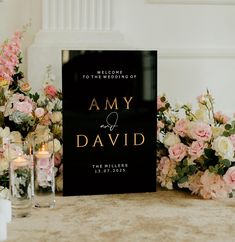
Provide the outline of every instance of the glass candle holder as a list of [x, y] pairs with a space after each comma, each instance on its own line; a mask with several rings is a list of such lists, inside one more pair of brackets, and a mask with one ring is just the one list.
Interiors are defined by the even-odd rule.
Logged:
[[34, 134], [34, 147], [33, 151], [34, 167], [34, 192], [33, 203], [35, 207], [48, 207], [53, 208], [55, 205], [55, 189], [54, 166], [54, 143], [53, 136], [50, 132], [48, 135], [40, 136]]
[[32, 171], [31, 167], [30, 156], [24, 152], [28, 151], [27, 147], [27, 143], [23, 142], [19, 143], [9, 143], [10, 173], [10, 187], [12, 207], [12, 213], [13, 217], [24, 217], [30, 215], [31, 211], [32, 201], [32, 189], [31, 177]]

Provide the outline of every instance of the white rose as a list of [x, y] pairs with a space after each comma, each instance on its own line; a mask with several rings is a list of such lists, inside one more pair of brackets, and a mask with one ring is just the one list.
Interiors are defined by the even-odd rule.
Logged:
[[63, 191], [63, 177], [61, 173], [58, 177], [57, 176], [55, 181], [56, 183], [56, 190], [59, 192]]
[[8, 149], [5, 149], [3, 153], [3, 154], [5, 158], [5, 159], [10, 160], [11, 160], [17, 157], [19, 154], [20, 153], [22, 152], [22, 148], [21, 146], [14, 143], [12, 143], [8, 145]]
[[221, 156], [223, 160], [224, 159], [227, 159], [232, 160], [234, 157], [234, 150], [233, 145], [230, 139], [226, 137], [220, 136], [214, 140], [212, 144], [212, 148], [216, 151], [217, 155]]
[[37, 107], [35, 111], [35, 115], [37, 118], [41, 118], [45, 113], [44, 109], [40, 107], [38, 109]]
[[1, 159], [0, 162], [0, 173], [1, 173], [6, 170], [8, 170], [9, 166], [9, 164], [7, 160], [5, 159]]
[[11, 141], [16, 143], [20, 143], [22, 139], [22, 137], [20, 133], [21, 132], [16, 131], [12, 131], [10, 135], [10, 139]]
[[195, 111], [195, 115], [197, 119], [198, 120], [204, 122], [208, 122], [209, 120], [207, 110], [205, 110], [201, 108]]
[[51, 115], [51, 121], [54, 123], [58, 123], [62, 120], [62, 116], [61, 112], [60, 112], [56, 111], [58, 112], [53, 112]]
[[40, 143], [44, 140], [49, 136], [50, 130], [47, 126], [39, 125], [37, 125], [37, 127], [35, 131], [35, 135], [36, 137], [35, 141], [37, 144]]
[[220, 136], [221, 136], [224, 131], [224, 128], [220, 126], [221, 127], [213, 127], [211, 128], [212, 130], [213, 137], [216, 138]]
[[51, 153], [53, 150], [53, 142], [54, 142], [54, 151], [55, 153], [59, 151], [61, 149], [61, 145], [59, 140], [58, 139], [54, 139], [54, 141], [52, 141], [51, 140], [48, 144], [48, 149]]
[[179, 136], [173, 133], [167, 133], [163, 140], [163, 142], [166, 147], [170, 147], [181, 142], [179, 137], [177, 137]]
[[0, 186], [0, 198], [7, 199], [10, 197], [10, 193], [8, 188]]
[[5, 127], [4, 130], [1, 126], [0, 128], [0, 137], [3, 138], [4, 138], [10, 135], [10, 131], [9, 127]]

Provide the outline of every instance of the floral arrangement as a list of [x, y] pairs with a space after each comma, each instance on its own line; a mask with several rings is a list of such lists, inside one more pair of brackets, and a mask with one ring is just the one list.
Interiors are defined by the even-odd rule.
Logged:
[[[6, 139], [10, 137], [13, 142], [23, 138], [27, 139], [34, 131], [38, 135], [46, 135], [50, 132], [52, 132], [54, 136], [54, 143], [56, 175], [56, 187], [58, 191], [62, 190], [62, 171], [63, 167], [62, 160], [62, 93], [53, 84], [53, 80], [50, 66], [47, 69], [46, 76], [43, 84], [42, 93], [32, 93], [30, 84], [24, 79], [24, 75], [20, 70], [20, 65], [22, 61], [21, 52], [21, 47], [20, 43], [22, 39], [25, 28], [23, 31], [15, 33], [11, 39], [5, 41], [0, 47], [0, 187], [4, 188], [8, 186], [9, 178], [9, 174], [8, 169], [9, 165], [9, 161], [8, 157], [9, 153], [6, 148]], [[14, 146], [11, 151], [14, 152]]]
[[235, 162], [235, 121], [220, 112], [214, 112], [214, 99], [208, 90], [207, 93], [198, 97], [198, 109], [193, 112], [191, 105], [184, 105], [173, 108], [164, 95], [157, 97], [157, 161], [158, 165], [157, 174], [157, 179], [161, 186], [170, 189], [178, 188], [187, 189], [193, 193], [207, 199], [222, 198], [231, 196], [232, 192], [235, 187], [235, 166], [233, 166]]

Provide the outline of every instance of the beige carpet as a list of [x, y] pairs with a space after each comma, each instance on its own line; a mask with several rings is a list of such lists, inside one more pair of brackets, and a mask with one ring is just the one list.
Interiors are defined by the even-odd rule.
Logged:
[[235, 241], [235, 199], [231, 198], [223, 201], [203, 200], [189, 195], [182, 192], [170, 191], [159, 191], [155, 193], [90, 196], [68, 197], [57, 197], [56, 208], [51, 210], [45, 209], [33, 209], [31, 217], [13, 219], [12, 223], [8, 225], [8, 241], [27, 242], [50, 242], [54, 241], [59, 242], [84, 242], [88, 241], [113, 242], [117, 241], [124, 242], [131, 241], [135, 242], [144, 241], [154, 241], [158, 242], [163, 241], [175, 242], [198, 241], [218, 241], [229, 242]]

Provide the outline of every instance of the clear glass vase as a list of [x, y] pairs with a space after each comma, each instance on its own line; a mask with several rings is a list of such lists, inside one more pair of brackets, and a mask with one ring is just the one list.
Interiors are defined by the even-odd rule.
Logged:
[[24, 217], [30, 215], [31, 211], [32, 203], [32, 182], [31, 178], [32, 172], [31, 160], [30, 147], [28, 142], [24, 141], [17, 142], [9, 142], [8, 148], [9, 152], [10, 166], [10, 188], [12, 207], [12, 213], [13, 217]]
[[53, 135], [50, 133], [41, 135], [34, 134], [33, 139], [33, 148], [34, 170], [34, 192], [33, 201], [34, 207], [46, 207], [53, 208], [55, 205], [55, 188], [54, 165], [54, 144]]

